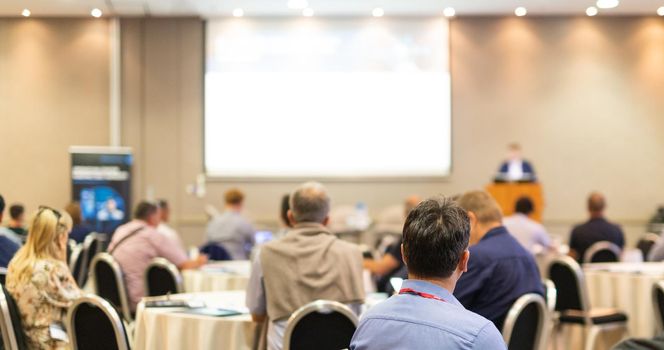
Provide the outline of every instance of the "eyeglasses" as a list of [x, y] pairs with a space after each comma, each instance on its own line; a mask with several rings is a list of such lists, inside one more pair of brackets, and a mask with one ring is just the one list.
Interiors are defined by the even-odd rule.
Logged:
[[59, 211], [47, 206], [39, 206], [39, 211], [37, 215], [38, 216], [42, 214], [45, 210], [48, 210], [52, 212], [56, 217], [56, 225], [58, 225], [61, 217], [62, 217], [62, 215]]

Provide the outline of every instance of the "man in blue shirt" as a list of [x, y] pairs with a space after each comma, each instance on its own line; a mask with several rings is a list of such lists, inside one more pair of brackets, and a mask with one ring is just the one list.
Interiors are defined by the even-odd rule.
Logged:
[[399, 293], [386, 301], [375, 306], [364, 315], [350, 345], [351, 350], [394, 349], [480, 349], [484, 350], [505, 349], [505, 344], [501, 335], [492, 322], [465, 309], [452, 294], [459, 278], [466, 271], [469, 259], [468, 245], [469, 239], [469, 223], [467, 214], [451, 200], [441, 197], [435, 197], [422, 202], [409, 213], [403, 231], [402, 255], [409, 272], [409, 279], [404, 282]]
[[[12, 231], [5, 227], [0, 227], [0, 267], [6, 268], [16, 252], [20, 247], [20, 239]], [[2, 220], [3, 214], [5, 207], [5, 203], [4, 199], [0, 194], [0, 223]]]
[[470, 221], [471, 230], [470, 237], [470, 254], [472, 258], [468, 266], [468, 271], [458, 282], [455, 295], [466, 308], [483, 316], [493, 321], [497, 328], [501, 330], [506, 315], [513, 304], [520, 296], [529, 293], [536, 293], [543, 295], [544, 291], [538, 268], [533, 256], [512, 236], [502, 224], [502, 212], [495, 200], [487, 193], [483, 191], [473, 191], [465, 194], [458, 199], [458, 204], [467, 211]]

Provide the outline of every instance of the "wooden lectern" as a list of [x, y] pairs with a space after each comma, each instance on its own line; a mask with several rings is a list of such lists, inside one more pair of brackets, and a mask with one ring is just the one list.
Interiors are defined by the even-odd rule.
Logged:
[[493, 183], [486, 186], [486, 190], [494, 197], [502, 209], [504, 216], [513, 215], [516, 202], [520, 197], [529, 197], [532, 201], [534, 205], [534, 212], [529, 216], [534, 220], [541, 222], [544, 204], [541, 186], [539, 183]]

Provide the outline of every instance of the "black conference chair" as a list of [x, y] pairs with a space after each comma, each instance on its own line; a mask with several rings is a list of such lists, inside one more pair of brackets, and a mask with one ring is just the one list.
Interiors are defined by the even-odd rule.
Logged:
[[96, 294], [111, 303], [127, 322], [131, 322], [133, 318], [130, 308], [125, 284], [122, 271], [119, 265], [111, 255], [107, 253], [98, 253], [92, 261], [91, 269], [94, 280]]
[[566, 327], [577, 326], [584, 327], [585, 349], [590, 350], [594, 349], [597, 336], [602, 332], [621, 328], [627, 334], [627, 315], [619, 310], [611, 309], [593, 310], [590, 305], [588, 297], [583, 273], [580, 266], [572, 257], [562, 256], [555, 259], [549, 267], [549, 277], [555, 284], [557, 295], [555, 310], [559, 314], [556, 321], [560, 327]]
[[656, 234], [652, 233], [646, 233], [641, 237], [637, 243], [637, 247], [642, 253], [643, 261], [647, 261], [649, 256], [650, 252], [657, 242], [660, 236]]
[[283, 350], [303, 350], [307, 349], [328, 350], [336, 350], [349, 348], [350, 342], [358, 324], [358, 319], [351, 309], [341, 303], [333, 301], [318, 300], [302, 307], [293, 313], [287, 323], [284, 335]]
[[653, 285], [652, 298], [657, 330], [658, 334], [664, 332], [664, 281], [660, 281]]
[[24, 331], [23, 330], [22, 323], [18, 308], [12, 296], [8, 292], [3, 283], [2, 287], [2, 293], [0, 293], [0, 326], [4, 348], [7, 350], [22, 350], [27, 349], [27, 345]]
[[101, 238], [99, 234], [93, 232], [86, 236], [82, 246], [80, 269], [78, 272], [78, 276], [74, 276], [77, 280], [77, 282], [82, 289], [84, 287], [89, 275], [92, 260], [97, 254], [101, 252], [103, 243]]
[[532, 293], [521, 296], [513, 305], [508, 312], [504, 324], [502, 333], [508, 350], [543, 350], [546, 343], [546, 339], [548, 323], [548, 313], [545, 301], [540, 295]]
[[6, 268], [0, 268], [0, 284], [5, 285], [6, 280], [6, 276], [7, 272]]
[[73, 249], [70, 256], [68, 261], [70, 270], [74, 279], [81, 288], [83, 287], [80, 284], [80, 276], [81, 276], [84, 264], [83, 260], [84, 258], [83, 248], [82, 245], [76, 245]]
[[109, 302], [101, 298], [94, 295], [85, 295], [75, 301], [69, 309], [66, 320], [67, 327], [71, 345], [73, 350], [130, 350], [127, 332], [121, 318], [117, 312]]
[[597, 263], [616, 262], [620, 261], [621, 251], [620, 247], [611, 242], [605, 241], [601, 241], [593, 244], [588, 248], [584, 254], [583, 261], [585, 263]]
[[230, 254], [224, 247], [217, 243], [212, 242], [206, 244], [200, 248], [200, 252], [208, 256], [209, 260], [214, 261], [222, 261], [233, 260]]
[[182, 293], [183, 289], [182, 277], [177, 267], [166, 259], [162, 258], [154, 258], [146, 270], [145, 275], [145, 288], [147, 296], [159, 296]]

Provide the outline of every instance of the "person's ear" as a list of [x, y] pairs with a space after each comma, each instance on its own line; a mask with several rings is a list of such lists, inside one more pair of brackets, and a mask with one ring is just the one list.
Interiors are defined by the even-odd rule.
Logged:
[[322, 223], [323, 226], [327, 226], [328, 225], [330, 220], [329, 216], [326, 216]]
[[467, 272], [468, 265], [470, 257], [470, 253], [468, 249], [466, 249], [462, 254], [458, 267], [460, 271], [465, 272], [463, 273]]
[[406, 265], [407, 267], [408, 263], [406, 257], [406, 255], [404, 253], [404, 247], [403, 242], [400, 246], [401, 253], [402, 259], [404, 263], [404, 265]]
[[294, 218], [294, 216], [292, 210], [289, 209], [287, 212], [287, 217], [291, 227], [294, 226], [295, 226], [296, 222]]

